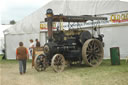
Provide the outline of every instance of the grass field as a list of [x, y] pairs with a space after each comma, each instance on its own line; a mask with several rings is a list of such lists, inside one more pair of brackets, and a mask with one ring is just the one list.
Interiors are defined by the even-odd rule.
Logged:
[[35, 69], [31, 68], [31, 61], [28, 61], [27, 64], [27, 73], [23, 75], [20, 75], [19, 72], [18, 66], [18, 62], [14, 60], [0, 60], [0, 85], [128, 85], [128, 63], [126, 64], [124, 60], [121, 60], [121, 65], [116, 66], [112, 66], [110, 62], [110, 60], [104, 60], [102, 64], [98, 67], [93, 67], [95, 68], [89, 67], [81, 66], [74, 66], [65, 68], [64, 72], [60, 73], [55, 73], [50, 66], [46, 71], [42, 72], [37, 72]]

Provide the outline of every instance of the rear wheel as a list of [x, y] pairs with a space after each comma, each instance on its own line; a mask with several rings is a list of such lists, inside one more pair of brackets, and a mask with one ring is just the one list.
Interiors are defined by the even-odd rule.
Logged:
[[86, 65], [91, 66], [96, 66], [100, 65], [103, 59], [104, 53], [102, 44], [99, 40], [95, 39], [91, 39], [87, 40], [84, 44], [82, 48], [82, 54], [83, 60], [84, 60]]
[[64, 70], [65, 66], [65, 60], [63, 55], [61, 54], [55, 54], [52, 59], [51, 65], [54, 71], [57, 72], [62, 72]]

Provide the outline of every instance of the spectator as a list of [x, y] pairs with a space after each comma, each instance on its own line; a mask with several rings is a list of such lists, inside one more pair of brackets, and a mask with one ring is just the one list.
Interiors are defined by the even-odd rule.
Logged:
[[30, 57], [32, 57], [34, 45], [34, 43], [32, 39], [30, 39], [30, 46], [29, 47]]
[[32, 39], [30, 39], [30, 43], [31, 43], [29, 47], [30, 53], [31, 58], [32, 56], [32, 69], [34, 66], [34, 60], [35, 56], [33, 55], [34, 51], [33, 53], [34, 49], [35, 46], [33, 45], [35, 44]]
[[40, 47], [40, 43], [38, 39], [34, 40], [36, 41], [36, 47]]
[[2, 60], [6, 60], [5, 49], [2, 50], [3, 54]]
[[19, 46], [16, 50], [16, 58], [19, 62], [19, 69], [21, 76], [24, 72], [25, 75], [26, 71], [26, 60], [29, 59], [28, 55], [28, 51], [26, 47], [23, 46], [23, 42], [19, 42]]
[[[35, 55], [35, 49], [33, 49], [33, 53], [32, 60], [32, 69], [34, 67], [34, 63]], [[40, 43], [37, 38], [36, 40], [35, 38], [36, 43], [35, 41], [35, 47], [40, 47]]]

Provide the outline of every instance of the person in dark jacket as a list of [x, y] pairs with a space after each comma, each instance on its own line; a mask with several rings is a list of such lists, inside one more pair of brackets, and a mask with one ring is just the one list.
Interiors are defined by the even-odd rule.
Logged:
[[40, 47], [40, 43], [38, 39], [34, 40], [36, 41], [36, 47]]
[[23, 42], [19, 42], [19, 46], [16, 50], [16, 58], [19, 62], [19, 70], [21, 75], [24, 73], [26, 73], [26, 61], [29, 57], [28, 56], [28, 52], [27, 48], [23, 46]]
[[[40, 47], [40, 43], [38, 39], [35, 39], [36, 43], [35, 41], [34, 47], [36, 47], [36, 48]], [[32, 69], [34, 66], [35, 54], [34, 50], [33, 48], [33, 52], [32, 61]]]
[[2, 60], [6, 60], [5, 49], [2, 50], [3, 54]]

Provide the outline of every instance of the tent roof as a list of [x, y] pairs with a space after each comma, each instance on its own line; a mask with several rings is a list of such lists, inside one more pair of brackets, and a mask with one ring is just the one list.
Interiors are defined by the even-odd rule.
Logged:
[[46, 5], [36, 11], [28, 16], [24, 17], [24, 19], [16, 23], [15, 25], [4, 31], [4, 33], [9, 34], [13, 34], [30, 33], [39, 33], [40, 31], [40, 21], [44, 21], [45, 16], [46, 12], [47, 9], [50, 8], [54, 10], [52, 11], [56, 14], [61, 14], [63, 13], [65, 15], [93, 15], [109, 13], [117, 12], [122, 11], [126, 11], [128, 7], [128, 3], [119, 1], [120, 0], [114, 1], [99, 1], [95, 0], [91, 1], [72, 1], [66, 0], [56, 1], [54, 0], [50, 2]]
[[14, 25], [0, 25], [0, 38], [3, 38], [4, 36], [3, 31], [11, 27], [12, 26]]

